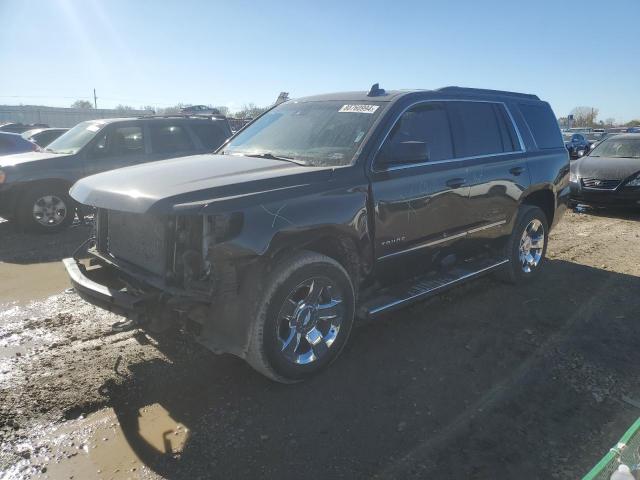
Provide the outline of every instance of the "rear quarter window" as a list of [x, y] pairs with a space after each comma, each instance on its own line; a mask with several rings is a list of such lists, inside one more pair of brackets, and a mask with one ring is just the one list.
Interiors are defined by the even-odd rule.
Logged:
[[519, 104], [519, 108], [527, 123], [538, 148], [543, 149], [547, 149], [564, 147], [563, 139], [558, 126], [557, 121], [549, 105], [543, 104]]

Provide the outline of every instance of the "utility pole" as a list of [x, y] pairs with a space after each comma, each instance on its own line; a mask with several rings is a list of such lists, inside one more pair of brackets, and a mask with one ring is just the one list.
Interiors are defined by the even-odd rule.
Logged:
[[94, 87], [93, 91], [94, 101], [94, 107], [97, 111], [97, 100], [96, 91]]

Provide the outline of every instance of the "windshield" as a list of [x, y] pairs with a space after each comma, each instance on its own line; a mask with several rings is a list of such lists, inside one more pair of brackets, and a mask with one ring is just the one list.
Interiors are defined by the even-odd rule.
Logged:
[[75, 154], [89, 142], [104, 126], [106, 122], [100, 121], [86, 121], [79, 124], [62, 135], [48, 145], [45, 151], [54, 153], [65, 154]]
[[288, 160], [311, 166], [342, 166], [351, 164], [356, 152], [373, 123], [380, 113], [380, 103], [370, 102], [365, 103], [338, 101], [300, 102], [287, 102], [266, 113], [229, 142], [220, 153], [236, 155], [251, 155]]
[[630, 158], [640, 158], [640, 136], [637, 138], [620, 138], [612, 137], [605, 140], [594, 148], [594, 149], [589, 156], [596, 157]]

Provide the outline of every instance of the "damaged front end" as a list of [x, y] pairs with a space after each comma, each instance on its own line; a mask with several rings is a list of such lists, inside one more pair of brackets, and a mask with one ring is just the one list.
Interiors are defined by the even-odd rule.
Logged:
[[225, 260], [216, 258], [215, 245], [231, 236], [241, 228], [241, 216], [232, 214], [222, 214], [209, 216], [193, 215], [163, 215], [132, 213], [98, 208], [96, 215], [95, 235], [71, 258], [63, 260], [74, 287], [84, 299], [98, 306], [127, 317], [132, 325], [144, 326], [153, 332], [159, 332], [181, 323], [198, 336], [221, 290], [228, 287], [235, 277], [228, 265], [223, 265]]

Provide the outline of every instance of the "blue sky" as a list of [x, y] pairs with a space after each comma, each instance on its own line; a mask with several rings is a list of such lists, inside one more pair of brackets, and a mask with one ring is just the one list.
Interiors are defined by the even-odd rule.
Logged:
[[532, 92], [549, 101], [559, 116], [583, 104], [600, 108], [600, 119], [611, 117], [624, 121], [640, 117], [639, 0], [597, 1], [498, 0], [416, 1], [281, 1], [261, 2], [229, 1], [23, 0], [0, 0], [0, 104], [39, 104], [67, 106], [76, 98], [90, 97], [95, 86], [100, 107], [112, 107], [118, 104], [168, 106], [179, 102], [226, 105], [235, 110], [250, 101], [262, 106], [273, 102], [280, 91], [289, 91], [293, 97], [340, 90], [364, 90], [376, 81], [386, 88], [432, 88], [454, 85]]

